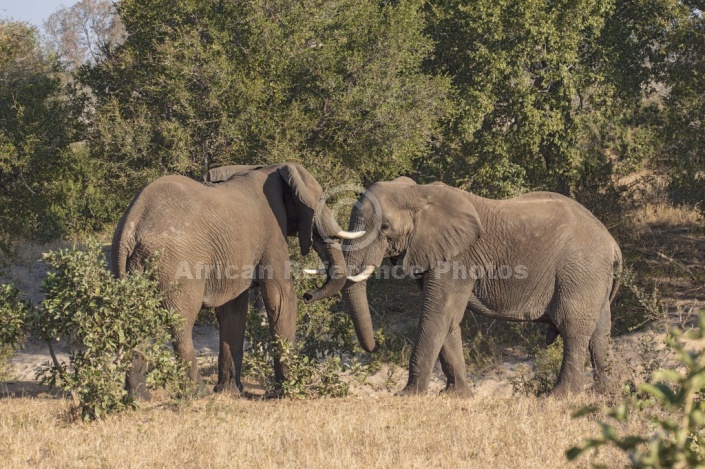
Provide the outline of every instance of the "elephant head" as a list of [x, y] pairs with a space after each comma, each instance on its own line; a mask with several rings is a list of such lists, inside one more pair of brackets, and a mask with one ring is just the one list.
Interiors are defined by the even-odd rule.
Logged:
[[404, 273], [418, 275], [434, 267], [440, 262], [449, 261], [462, 252], [467, 251], [484, 232], [476, 209], [462, 191], [440, 184], [418, 185], [408, 178], [399, 178], [392, 181], [375, 183], [362, 194], [352, 211], [349, 230], [367, 233], [358, 239], [345, 241], [343, 247], [346, 263], [351, 274], [343, 290], [343, 295], [351, 316], [359, 342], [366, 351], [373, 351], [376, 347], [367, 298], [366, 281], [385, 258], [392, 258], [401, 263]]
[[[282, 192], [287, 217], [288, 235], [298, 235], [302, 255], [307, 255], [312, 246], [324, 263], [326, 280], [322, 286], [304, 295], [304, 301], [308, 303], [329, 297], [339, 292], [346, 282], [346, 267], [341, 247], [340, 240], [357, 238], [363, 234], [344, 231], [338, 224], [333, 213], [325, 203], [322, 188], [313, 176], [299, 164], [289, 163], [280, 165], [277, 172], [280, 177], [273, 176], [276, 183], [269, 187], [277, 187], [277, 192]], [[236, 175], [265, 168], [263, 166], [245, 165], [229, 165], [209, 170], [204, 177], [204, 183], [217, 184], [226, 181]]]

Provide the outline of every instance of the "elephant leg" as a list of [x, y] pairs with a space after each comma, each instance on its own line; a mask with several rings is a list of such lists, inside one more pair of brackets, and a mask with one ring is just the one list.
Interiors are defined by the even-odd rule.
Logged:
[[193, 326], [197, 316], [202, 306], [203, 298], [203, 294], [205, 287], [205, 283], [195, 283], [191, 284], [185, 283], [175, 292], [169, 295], [165, 301], [165, 305], [177, 312], [184, 318], [182, 329], [175, 334], [173, 343], [174, 351], [183, 361], [189, 365], [189, 377], [195, 382], [200, 384], [201, 382], [199, 375], [193, 341]]
[[183, 330], [178, 333], [174, 339], [173, 346], [177, 355], [189, 365], [188, 373], [191, 380], [198, 383], [201, 382], [198, 369], [192, 334], [193, 328], [193, 321], [189, 321], [184, 326]]
[[[397, 395], [419, 394], [425, 392], [429, 384], [435, 362], [447, 340], [451, 340], [444, 359], [448, 365], [446, 376], [452, 371], [454, 380], [465, 379], [465, 370], [462, 352], [462, 347], [460, 337], [459, 324], [466, 307], [471, 287], [454, 289], [458, 285], [453, 285], [432, 275], [428, 275], [424, 282], [424, 304], [418, 327], [417, 340], [413, 349], [410, 361], [408, 383]], [[448, 286], [454, 288], [453, 293], [449, 292]], [[447, 337], [456, 333], [458, 337]]]
[[[261, 282], [261, 288], [262, 296], [267, 312], [271, 336], [274, 341], [283, 340], [291, 344], [295, 342], [297, 304], [292, 280], [283, 276], [274, 277]], [[278, 382], [282, 382], [288, 372], [288, 366], [281, 359], [281, 346], [274, 358], [275, 377]]]
[[551, 392], [552, 396], [561, 397], [579, 393], [583, 391], [583, 387], [585, 368], [585, 362], [590, 336], [579, 334], [569, 334], [561, 332], [563, 339], [563, 354], [561, 367], [556, 384]]
[[[175, 352], [181, 359], [190, 364], [189, 375], [194, 382], [200, 382], [199, 378], [192, 336], [192, 328], [201, 306], [204, 288], [202, 284], [182, 285], [176, 292], [168, 294], [163, 304], [180, 314], [184, 319], [182, 329], [176, 332], [173, 344]], [[148, 369], [148, 364], [138, 352], [133, 360], [132, 368], [127, 373], [125, 386], [129, 397], [148, 400], [150, 395], [147, 389], [145, 376]]]
[[444, 392], [454, 393], [460, 395], [470, 395], [470, 389], [467, 383], [467, 374], [462, 345], [461, 330], [459, 324], [454, 324], [453, 328], [446, 338], [444, 343], [441, 349], [439, 357], [442, 369], [447, 379], [447, 384]]
[[610, 341], [611, 323], [611, 315], [609, 299], [607, 299], [604, 304], [594, 332], [589, 342], [589, 349], [592, 367], [594, 372], [595, 388], [598, 392], [606, 393], [614, 391], [615, 381], [610, 369], [612, 358]]
[[243, 386], [241, 382], [241, 376], [245, 331], [248, 308], [249, 293], [247, 290], [234, 299], [216, 309], [216, 316], [218, 320], [220, 341], [218, 364], [218, 382], [214, 389], [214, 393], [224, 391], [238, 393], [243, 392]]

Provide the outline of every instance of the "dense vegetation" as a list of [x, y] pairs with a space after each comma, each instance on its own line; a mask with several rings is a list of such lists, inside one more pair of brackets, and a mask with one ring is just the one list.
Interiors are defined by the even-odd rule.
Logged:
[[123, 0], [111, 9], [108, 1], [84, 1], [55, 13], [47, 23], [48, 39], [42, 41], [36, 29], [8, 19], [0, 22], [0, 232], [5, 240], [22, 237], [42, 240], [110, 229], [140, 186], [162, 174], [177, 173], [198, 177], [209, 167], [231, 162], [268, 163], [289, 160], [305, 163], [326, 186], [343, 182], [366, 183], [405, 174], [424, 180], [438, 180], [496, 197], [542, 188], [569, 194], [596, 207], [625, 190], [618, 177], [633, 173], [665, 176], [675, 202], [693, 204], [703, 202], [705, 28], [702, 2], [666, 0], [592, 0], [579, 3], [435, 0], [375, 1], [276, 0], [267, 2]]

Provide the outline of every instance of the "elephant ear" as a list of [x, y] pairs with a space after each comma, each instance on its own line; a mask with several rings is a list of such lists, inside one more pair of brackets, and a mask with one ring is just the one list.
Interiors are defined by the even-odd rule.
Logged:
[[217, 183], [226, 181], [233, 175], [259, 169], [260, 169], [264, 166], [258, 165], [230, 165], [226, 166], [223, 166], [211, 169], [204, 175], [203, 182]]
[[285, 183], [290, 187], [294, 204], [297, 210], [298, 218], [298, 232], [300, 248], [302, 255], [307, 255], [311, 247], [314, 228], [314, 223], [316, 212], [323, 194], [322, 189], [314, 177], [299, 164], [288, 163], [280, 168], [279, 172]]
[[407, 274], [423, 272], [435, 267], [438, 262], [449, 261], [462, 252], [470, 248], [484, 232], [478, 213], [463, 191], [443, 185], [414, 185], [408, 188], [414, 211], [414, 225], [403, 261], [403, 269]]

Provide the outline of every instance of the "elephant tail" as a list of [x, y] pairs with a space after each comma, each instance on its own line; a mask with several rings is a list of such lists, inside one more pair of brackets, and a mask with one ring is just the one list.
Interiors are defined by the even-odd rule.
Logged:
[[613, 264], [614, 277], [613, 280], [609, 298], [609, 302], [612, 303], [618, 292], [620, 285], [620, 280], [623, 269], [623, 259], [621, 251], [618, 245], [615, 244], [615, 250]]
[[111, 246], [111, 270], [114, 277], [119, 278], [125, 275], [127, 268], [127, 262], [130, 255], [131, 251], [128, 241], [128, 233], [125, 233], [125, 222], [126, 216], [123, 216], [115, 230]]
[[114, 233], [111, 246], [111, 270], [114, 277], [119, 278], [123, 276], [127, 273], [130, 260], [137, 243], [135, 237], [134, 207], [135, 203], [134, 200], [119, 221]]

